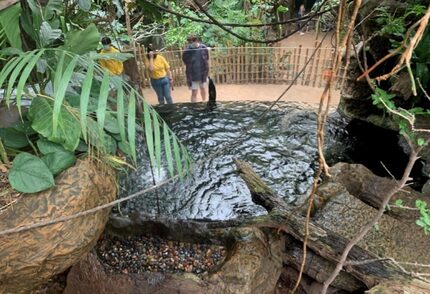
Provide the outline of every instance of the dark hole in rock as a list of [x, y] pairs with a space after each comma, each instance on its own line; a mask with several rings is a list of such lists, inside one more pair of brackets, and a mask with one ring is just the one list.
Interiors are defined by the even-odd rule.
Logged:
[[[408, 155], [399, 143], [400, 136], [398, 132], [378, 127], [366, 122], [358, 120], [353, 120], [347, 125], [346, 129], [349, 133], [353, 148], [348, 150], [350, 161], [356, 163], [363, 164], [378, 176], [391, 177], [389, 171], [396, 179], [400, 179], [408, 161]], [[423, 172], [424, 160], [418, 160], [415, 165], [411, 173], [413, 180], [412, 188], [416, 190], [420, 190], [428, 178]]]

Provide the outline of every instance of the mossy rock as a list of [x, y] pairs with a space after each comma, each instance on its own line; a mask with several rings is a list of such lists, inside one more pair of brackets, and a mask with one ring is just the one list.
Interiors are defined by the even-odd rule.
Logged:
[[[53, 276], [62, 272], [77, 262], [87, 253], [91, 250], [103, 231], [109, 215], [110, 209], [105, 209], [94, 213], [67, 221], [16, 233], [0, 236], [0, 293], [27, 293]], [[0, 215], [0, 231], [70, 215], [107, 203], [115, 199], [117, 191], [114, 174], [110, 168], [95, 165], [88, 159], [78, 161], [75, 166], [68, 169], [57, 177], [55, 187], [39, 193], [24, 195], [13, 205]]]

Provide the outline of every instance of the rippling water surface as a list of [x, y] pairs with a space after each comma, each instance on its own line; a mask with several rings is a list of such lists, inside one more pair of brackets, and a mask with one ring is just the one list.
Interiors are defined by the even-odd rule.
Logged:
[[[203, 160], [203, 164], [196, 166], [191, 176], [164, 186], [155, 192], [149, 193], [122, 204], [121, 212], [126, 214], [136, 210], [147, 213], [168, 215], [180, 218], [196, 218], [227, 219], [249, 214], [257, 215], [265, 212], [262, 208], [252, 203], [249, 191], [235, 170], [234, 159], [247, 161], [269, 186], [287, 201], [292, 202], [308, 193], [311, 186], [314, 173], [317, 166], [316, 132], [316, 115], [314, 109], [300, 104], [289, 102], [281, 103], [272, 110], [233, 148], [225, 148], [225, 144], [237, 138], [247, 126], [253, 124], [258, 117], [270, 104], [253, 102], [233, 102], [220, 104], [213, 110], [209, 112], [204, 104], [178, 104], [173, 107], [157, 107], [159, 112], [187, 147], [195, 161]], [[344, 129], [346, 123], [334, 112], [327, 121], [326, 146], [326, 155], [330, 164], [344, 159], [345, 149], [349, 147]], [[139, 142], [138, 169], [123, 177], [120, 183], [122, 196], [141, 190], [154, 184], [144, 145]], [[167, 169], [164, 165], [159, 176], [155, 170], [155, 182], [167, 179]], [[211, 154], [221, 149], [224, 153], [220, 156], [211, 159]]]

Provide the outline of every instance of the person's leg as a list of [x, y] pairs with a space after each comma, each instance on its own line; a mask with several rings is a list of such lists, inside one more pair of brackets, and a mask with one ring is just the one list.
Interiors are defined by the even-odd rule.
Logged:
[[197, 102], [197, 95], [199, 83], [194, 81], [192, 81], [191, 88], [191, 102], [193, 103]]
[[163, 84], [162, 88], [163, 94], [162, 94], [164, 98], [166, 103], [168, 104], [172, 104], [173, 103], [171, 95], [171, 90], [170, 83], [167, 77], [166, 78], [162, 80], [164, 81]]
[[201, 93], [202, 101], [206, 101], [207, 94], [208, 80], [207, 78], [206, 81], [202, 83], [199, 83], [200, 93]]
[[156, 93], [159, 104], [164, 104], [164, 102], [163, 91], [162, 86], [160, 82], [162, 80], [152, 80], [151, 78], [151, 84], [153, 88]]
[[206, 99], [207, 93], [205, 84], [207, 83], [202, 83], [200, 88], [200, 92], [202, 99], [202, 101], [206, 101]]

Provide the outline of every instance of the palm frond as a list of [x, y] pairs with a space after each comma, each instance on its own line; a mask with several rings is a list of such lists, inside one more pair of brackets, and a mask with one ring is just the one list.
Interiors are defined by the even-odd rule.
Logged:
[[96, 113], [97, 121], [99, 127], [99, 131], [100, 135], [103, 133], [105, 121], [106, 112], [107, 106], [107, 102], [109, 94], [109, 84], [110, 78], [109, 73], [105, 72], [104, 72], [98, 99], [98, 105]]
[[144, 103], [144, 120], [145, 130], [146, 144], [151, 164], [151, 166], [155, 167], [156, 165], [154, 153], [153, 131], [152, 124], [152, 118], [150, 110], [149, 111], [150, 106], [146, 103]]
[[91, 87], [93, 79], [94, 69], [94, 65], [93, 63], [89, 65], [82, 87], [80, 99], [80, 119], [83, 138], [87, 143], [87, 121], [86, 116], [88, 115], [87, 110], [88, 112], [88, 106], [90, 95]]
[[168, 170], [171, 176], [175, 175], [174, 174], [174, 169], [172, 153], [171, 146], [171, 142], [169, 129], [166, 123], [164, 121], [163, 126], [163, 134], [165, 149], [166, 159], [168, 166]]
[[[173, 176], [175, 169], [181, 176], [190, 165], [191, 158], [186, 149], [180, 142], [178, 138], [158, 114], [143, 98], [137, 91], [123, 81], [116, 81], [102, 68], [93, 60], [87, 56], [82, 56], [60, 49], [39, 49], [11, 57], [0, 72], [0, 89], [5, 89], [5, 99], [8, 106], [15, 92], [18, 109], [24, 104], [20, 97], [24, 95], [30, 98], [38, 97], [37, 109], [32, 112], [34, 116], [43, 120], [37, 122], [38, 132], [44, 132], [44, 136], [64, 145], [66, 149], [73, 151], [77, 146], [76, 137], [69, 137], [66, 129], [74, 123], [78, 123], [80, 137], [90, 144], [94, 144], [102, 153], [109, 149], [111, 153], [117, 148], [100, 148], [104, 144], [112, 147], [112, 138], [106, 131], [105, 119], [108, 112], [116, 116], [116, 120], [112, 121], [118, 125], [118, 131], [122, 144], [128, 144], [132, 159], [136, 161], [136, 100], [143, 101], [144, 110], [143, 115], [145, 142], [149, 152], [151, 164], [160, 170], [163, 144], [169, 173]], [[47, 60], [49, 72], [45, 74], [45, 85], [50, 76], [52, 78], [53, 92], [46, 95], [45, 90], [34, 87], [31, 75], [36, 69], [37, 62], [42, 59]], [[78, 106], [72, 107], [67, 101], [69, 88], [78, 83], [72, 83], [76, 72], [81, 72], [82, 82], [78, 85], [79, 101]], [[111, 109], [109, 101], [108, 102], [111, 81], [117, 90], [116, 112]], [[101, 81], [101, 88], [94, 87], [95, 81]], [[34, 90], [39, 90], [35, 94], [27, 89], [32, 85]], [[97, 102], [96, 108], [91, 106], [95, 98]], [[97, 122], [92, 119], [94, 112]], [[41, 102], [48, 99], [46, 103]], [[46, 111], [45, 116], [42, 111]]]
[[135, 92], [131, 92], [131, 94], [129, 98], [128, 113], [128, 136], [129, 144], [132, 155], [133, 160], [136, 161], [136, 144], [135, 140], [136, 136], [136, 116], [135, 118], [136, 111], [135, 106], [136, 108], [135, 99]]
[[71, 78], [77, 62], [79, 56], [75, 56], [70, 62], [67, 66], [64, 72], [60, 77], [60, 82], [55, 87], [55, 94], [53, 114], [52, 120], [53, 122], [53, 135], [56, 136], [58, 127], [58, 121], [60, 113], [61, 108], [63, 104], [64, 99], [69, 82]]

